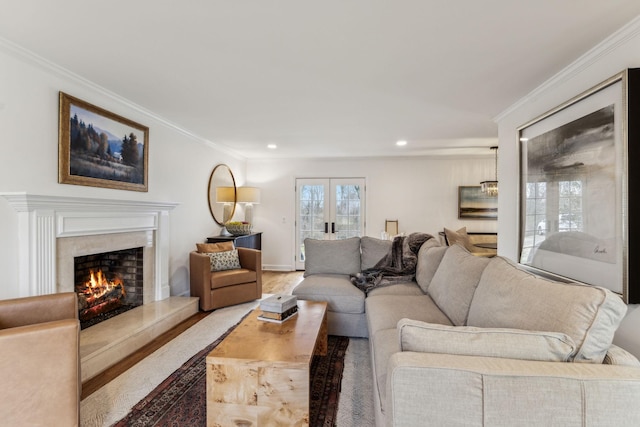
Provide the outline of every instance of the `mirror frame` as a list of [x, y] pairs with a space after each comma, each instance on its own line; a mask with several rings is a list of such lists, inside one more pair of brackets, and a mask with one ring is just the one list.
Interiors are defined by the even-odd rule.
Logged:
[[234, 192], [234, 201], [230, 216], [229, 218], [232, 219], [235, 212], [237, 201], [237, 189], [236, 185], [235, 178], [230, 168], [225, 164], [219, 164], [215, 166], [210, 175], [207, 188], [207, 197], [209, 210], [212, 217], [217, 224], [224, 227], [226, 225], [222, 222], [224, 218], [220, 219], [216, 218], [214, 212], [213, 205], [217, 202], [211, 198], [212, 185], [214, 184], [213, 180], [217, 170], [220, 169], [221, 171], [226, 168], [231, 178], [233, 184]]

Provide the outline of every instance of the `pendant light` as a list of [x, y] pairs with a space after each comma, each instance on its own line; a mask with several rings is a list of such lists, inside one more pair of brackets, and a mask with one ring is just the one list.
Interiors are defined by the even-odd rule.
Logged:
[[498, 162], [497, 164], [498, 159], [497, 156], [498, 146], [494, 146], [489, 148], [495, 151], [495, 181], [485, 181], [481, 182], [481, 192], [486, 194], [487, 196], [494, 197], [498, 197], [498, 180], [497, 176]]

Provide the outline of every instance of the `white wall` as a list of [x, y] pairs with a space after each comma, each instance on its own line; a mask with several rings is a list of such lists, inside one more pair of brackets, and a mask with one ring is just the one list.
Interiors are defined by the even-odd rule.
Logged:
[[[498, 229], [499, 227], [499, 254], [508, 257], [513, 260], [517, 260], [518, 252], [518, 151], [517, 128], [555, 107], [578, 95], [626, 68], [640, 67], [640, 19], [635, 19], [632, 23], [625, 27], [601, 44], [595, 47], [558, 75], [554, 77], [520, 101], [498, 118], [500, 157], [499, 162], [500, 192]], [[640, 323], [640, 305], [630, 305], [627, 316], [619, 329], [614, 342], [640, 357], [640, 336], [636, 333]], [[640, 278], [632, 278], [635, 282]]]
[[426, 158], [348, 159], [311, 159], [247, 160], [247, 179], [250, 184], [261, 188], [261, 204], [254, 207], [254, 230], [263, 232], [263, 261], [265, 268], [279, 270], [294, 270], [294, 245], [295, 193], [295, 178], [362, 177], [366, 178], [366, 235], [378, 237], [384, 229], [385, 219], [398, 219], [400, 232], [426, 232], [436, 236], [444, 227], [456, 229], [465, 225], [469, 231], [496, 232], [496, 220], [458, 220], [458, 185], [479, 185], [479, 181], [495, 176], [495, 165], [492, 153], [486, 157]]
[[[220, 228], [213, 222], [207, 207], [207, 185], [210, 172], [217, 163], [228, 163], [240, 183], [245, 179], [245, 161], [214, 148], [146, 112], [134, 105], [44, 61], [32, 58], [26, 53], [0, 43], [0, 144], [2, 152], [0, 156], [0, 192], [28, 192], [34, 194], [176, 202], [181, 204], [170, 213], [171, 229], [171, 246], [169, 271], [172, 296], [188, 293], [188, 254], [196, 242], [204, 241], [207, 235], [218, 234]], [[147, 193], [58, 184], [58, 94], [59, 90], [150, 127], [149, 150], [149, 189]], [[0, 299], [18, 297], [18, 260], [17, 215], [4, 199], [0, 196]]]

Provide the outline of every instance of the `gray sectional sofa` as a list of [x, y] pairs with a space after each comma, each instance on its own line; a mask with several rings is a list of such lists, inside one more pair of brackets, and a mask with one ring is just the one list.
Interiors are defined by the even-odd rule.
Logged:
[[461, 246], [441, 246], [432, 238], [419, 249], [415, 280], [374, 288], [367, 295], [351, 283], [349, 275], [374, 266], [390, 249], [390, 242], [368, 237], [334, 241], [305, 240], [306, 265], [305, 278], [292, 292], [300, 299], [328, 301], [329, 334], [369, 338], [373, 370], [374, 398], [376, 426], [543, 426], [640, 426], [640, 362], [631, 354], [612, 344], [614, 333], [627, 310], [620, 297], [605, 289], [591, 286], [555, 282], [530, 274], [503, 257], [483, 258], [474, 256]]

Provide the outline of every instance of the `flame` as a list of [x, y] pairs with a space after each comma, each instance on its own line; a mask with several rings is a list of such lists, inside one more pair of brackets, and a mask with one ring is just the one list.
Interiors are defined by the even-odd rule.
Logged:
[[84, 288], [80, 293], [84, 294], [88, 304], [105, 295], [116, 287], [121, 287], [123, 297], [125, 293], [122, 280], [118, 278], [110, 281], [106, 278], [101, 269], [95, 272], [91, 269], [89, 280], [85, 283]]

